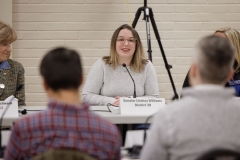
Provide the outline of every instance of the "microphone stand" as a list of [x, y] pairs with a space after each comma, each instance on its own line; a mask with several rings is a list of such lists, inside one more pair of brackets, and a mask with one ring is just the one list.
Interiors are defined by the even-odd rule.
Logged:
[[150, 29], [149, 18], [151, 21], [154, 32], [156, 38], [161, 51], [162, 55], [168, 75], [170, 79], [171, 84], [174, 92], [174, 97], [171, 99], [174, 100], [179, 98], [179, 97], [176, 91], [176, 90], [171, 74], [170, 70], [172, 67], [172, 66], [168, 64], [163, 47], [161, 42], [159, 33], [158, 32], [157, 25], [156, 25], [153, 13], [152, 8], [147, 7], [147, 0], [144, 0], [144, 6], [139, 8], [136, 13], [135, 16], [134, 20], [132, 24], [132, 27], [135, 28], [138, 20], [142, 11], [144, 12], [144, 16], [143, 20], [147, 21], [146, 22], [146, 25], [148, 50], [148, 55], [151, 62], [152, 60], [152, 55], [150, 34]]
[[136, 98], [136, 89], [135, 82], [128, 69], [127, 68], [126, 64], [124, 62], [122, 65], [125, 69], [126, 67], [126, 69], [132, 80], [134, 85], [134, 91], [133, 98]]

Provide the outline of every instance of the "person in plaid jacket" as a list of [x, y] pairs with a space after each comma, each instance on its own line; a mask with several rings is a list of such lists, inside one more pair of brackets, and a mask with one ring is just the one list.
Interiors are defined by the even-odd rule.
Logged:
[[43, 80], [43, 85], [48, 97], [50, 98], [48, 105], [48, 109], [42, 112], [24, 118], [16, 122], [13, 127], [9, 142], [5, 151], [4, 159], [9, 160], [26, 159], [30, 159], [53, 148], [55, 149], [68, 148], [81, 151], [97, 159], [104, 160], [111, 160], [120, 159], [121, 138], [117, 127], [88, 109], [89, 108], [88, 104], [80, 102], [80, 96], [79, 89], [83, 81], [82, 67], [80, 57], [76, 51], [63, 48], [56, 48], [47, 53], [40, 64], [40, 70]]

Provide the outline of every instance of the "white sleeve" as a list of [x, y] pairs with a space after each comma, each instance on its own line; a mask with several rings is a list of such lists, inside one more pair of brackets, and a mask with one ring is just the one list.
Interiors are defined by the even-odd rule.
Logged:
[[146, 79], [144, 88], [145, 92], [144, 96], [148, 96], [159, 97], [159, 93], [158, 82], [156, 72], [154, 67], [152, 63], [151, 62], [150, 60], [146, 65], [147, 69], [146, 67]]
[[104, 81], [104, 63], [101, 58], [92, 66], [89, 72], [87, 77], [83, 88], [82, 95], [83, 102], [89, 103], [91, 105], [106, 105], [109, 103], [113, 103], [115, 99], [113, 97], [109, 97], [100, 95], [101, 89], [103, 85]]

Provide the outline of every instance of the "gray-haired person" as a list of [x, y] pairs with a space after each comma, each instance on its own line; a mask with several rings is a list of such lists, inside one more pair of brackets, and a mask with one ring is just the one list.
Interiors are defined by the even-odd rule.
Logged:
[[205, 152], [215, 148], [223, 148], [235, 150], [239, 150], [240, 144], [240, 124], [240, 102], [234, 96], [234, 90], [230, 88], [224, 88], [224, 86], [228, 80], [232, 77], [234, 71], [232, 67], [234, 61], [235, 51], [228, 39], [217, 36], [209, 36], [204, 38], [198, 43], [189, 75], [192, 88], [183, 89], [183, 98], [179, 101], [174, 102], [166, 107], [161, 109], [155, 117], [152, 125], [145, 145], [141, 154], [141, 159], [146, 160], [165, 160], [169, 159], [174, 160], [178, 159], [185, 160], [193, 160]]

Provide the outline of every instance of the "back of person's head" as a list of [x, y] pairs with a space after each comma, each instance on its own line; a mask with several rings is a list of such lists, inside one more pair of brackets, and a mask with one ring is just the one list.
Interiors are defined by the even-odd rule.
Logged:
[[228, 39], [233, 45], [235, 47], [236, 53], [235, 58], [238, 64], [235, 69], [236, 72], [239, 72], [240, 70], [240, 33], [236, 30], [232, 28], [228, 27], [223, 27], [225, 28], [221, 28], [215, 31], [215, 33], [220, 32], [220, 33], [224, 33]]
[[62, 47], [60, 47], [49, 51], [44, 57], [40, 65], [40, 72], [45, 81], [49, 88], [50, 88], [55, 91], [62, 90], [77, 90], [80, 86], [82, 82], [83, 73], [82, 70], [81, 60], [79, 55], [76, 51]]
[[234, 60], [235, 52], [235, 50], [231, 43], [225, 38], [224, 38], [212, 35], [214, 36], [208, 36], [204, 38], [199, 42], [197, 46], [197, 50], [194, 61], [197, 63], [199, 69], [199, 73], [203, 82], [214, 84], [221, 84], [225, 82], [231, 72]]
[[17, 36], [14, 30], [8, 25], [0, 21], [0, 44], [10, 43], [16, 40], [17, 38]]

